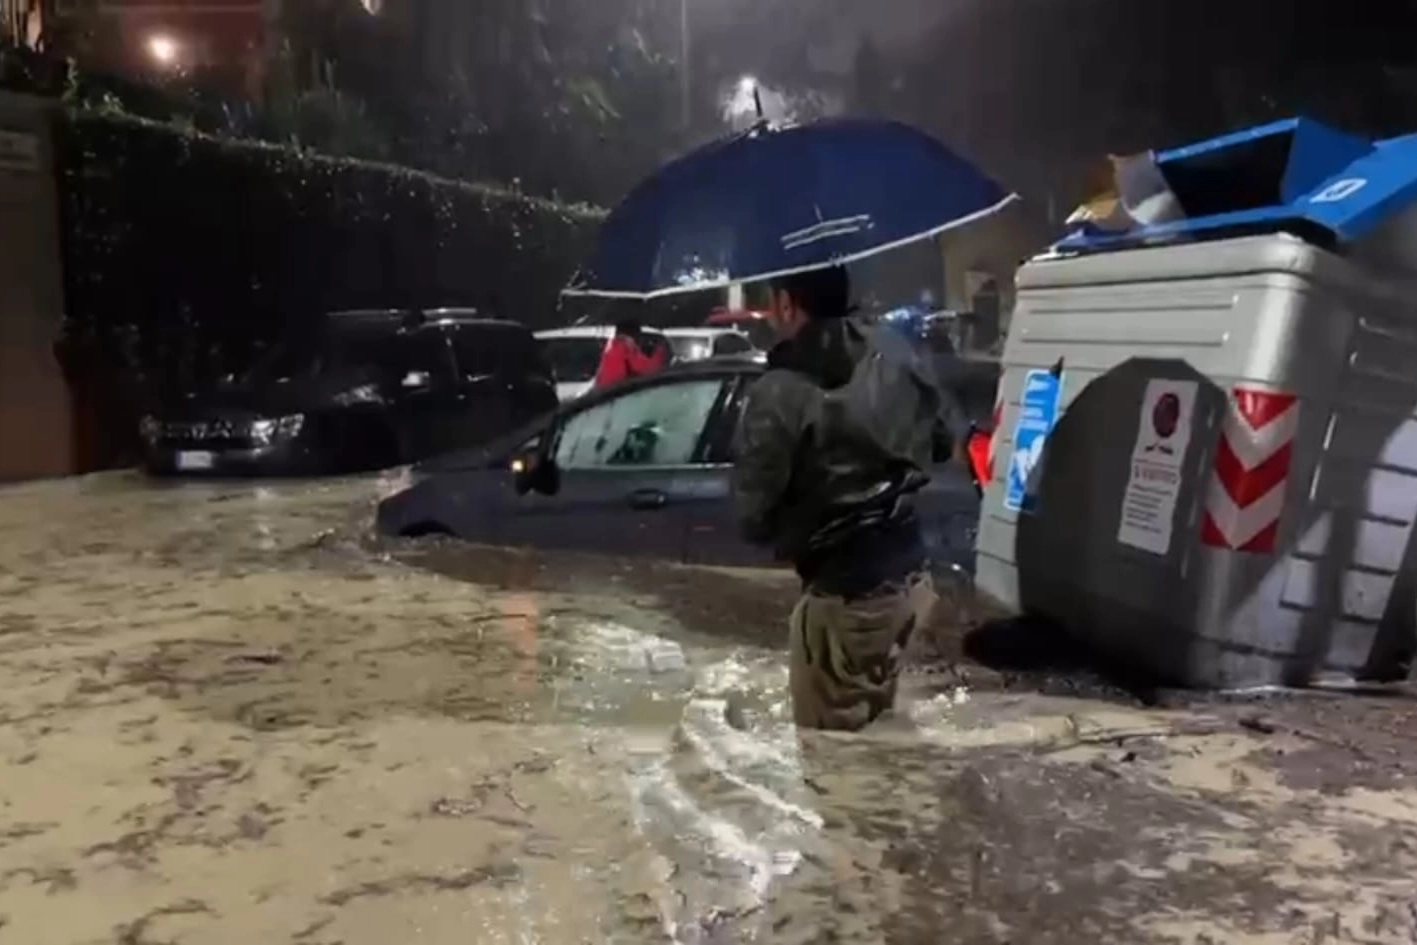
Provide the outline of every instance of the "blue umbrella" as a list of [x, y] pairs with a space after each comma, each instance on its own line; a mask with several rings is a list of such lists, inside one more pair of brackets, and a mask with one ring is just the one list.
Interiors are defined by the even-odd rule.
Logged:
[[862, 119], [839, 119], [780, 129], [761, 123], [749, 132], [704, 147], [663, 167], [632, 190], [601, 226], [596, 253], [565, 294], [645, 299], [772, 277], [856, 260], [984, 217], [1015, 198], [976, 168], [924, 132], [900, 123]]

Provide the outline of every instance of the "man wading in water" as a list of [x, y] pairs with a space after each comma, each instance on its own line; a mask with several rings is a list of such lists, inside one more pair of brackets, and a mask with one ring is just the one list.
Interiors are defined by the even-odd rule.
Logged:
[[795, 721], [801, 727], [854, 730], [863, 727], [893, 706], [904, 649], [913, 630], [926, 620], [936, 601], [913, 496], [928, 480], [935, 432], [942, 421], [960, 451], [968, 426], [953, 397], [945, 395], [906, 339], [849, 317], [849, 281], [845, 269], [838, 267], [792, 275], [773, 282], [769, 318], [781, 339], [769, 354], [767, 373], [753, 385], [736, 433], [734, 482], [740, 520], [748, 540], [773, 547], [796, 567], [804, 589], [790, 621], [790, 685]]

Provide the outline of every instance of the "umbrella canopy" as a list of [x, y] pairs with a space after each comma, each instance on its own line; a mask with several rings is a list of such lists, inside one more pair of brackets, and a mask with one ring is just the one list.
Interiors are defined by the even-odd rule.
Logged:
[[985, 217], [1015, 198], [988, 177], [926, 133], [900, 123], [860, 119], [839, 119], [779, 129], [761, 123], [750, 132], [711, 144], [669, 164], [637, 186], [601, 225], [596, 253], [565, 294], [645, 298], [768, 278], [855, 260]]

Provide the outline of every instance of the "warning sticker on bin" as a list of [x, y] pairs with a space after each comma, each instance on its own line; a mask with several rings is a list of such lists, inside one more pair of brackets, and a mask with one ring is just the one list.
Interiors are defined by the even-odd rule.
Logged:
[[1184, 464], [1192, 433], [1198, 383], [1192, 380], [1153, 379], [1148, 382], [1141, 404], [1137, 435], [1132, 452], [1129, 477], [1123, 499], [1117, 540], [1121, 543], [1160, 555], [1168, 554], [1171, 545], [1175, 512], [1182, 484]]
[[1012, 511], [1030, 512], [1036, 510], [1037, 489], [1042, 472], [1043, 454], [1047, 439], [1057, 421], [1061, 396], [1061, 376], [1057, 373], [1045, 370], [1032, 370], [1025, 377], [1019, 413], [1014, 433], [1014, 450], [1009, 464], [1004, 507]]

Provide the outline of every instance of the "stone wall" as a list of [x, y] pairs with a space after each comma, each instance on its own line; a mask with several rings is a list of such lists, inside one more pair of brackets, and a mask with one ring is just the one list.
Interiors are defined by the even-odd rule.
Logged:
[[46, 100], [0, 92], [0, 482], [68, 474], [75, 465], [70, 401], [53, 348], [64, 316], [56, 192], [51, 149], [52, 104]]

